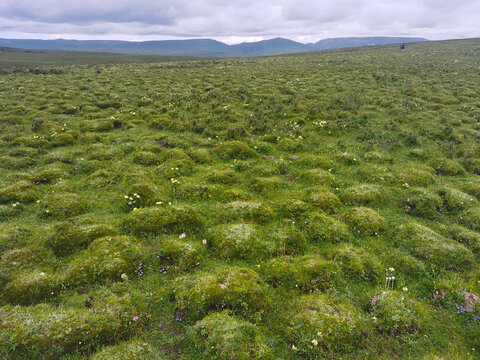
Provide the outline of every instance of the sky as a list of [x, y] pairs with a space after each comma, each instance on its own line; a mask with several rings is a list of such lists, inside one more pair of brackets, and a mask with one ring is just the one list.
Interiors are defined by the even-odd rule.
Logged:
[[231, 44], [246, 41], [255, 41], [278, 37], [283, 37], [306, 43], [333, 37], [368, 36], [402, 36], [423, 37], [433, 40], [480, 37], [480, 0], [276, 0], [115, 0], [0, 0], [0, 38], [54, 39], [59, 38], [85, 40], [89, 39], [128, 40], [135, 41], [204, 38], [211, 38]]

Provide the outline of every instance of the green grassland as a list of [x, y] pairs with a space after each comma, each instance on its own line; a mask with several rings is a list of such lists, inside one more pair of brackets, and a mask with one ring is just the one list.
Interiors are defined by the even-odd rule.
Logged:
[[2, 53], [0, 85], [0, 359], [476, 359], [480, 357], [480, 310], [472, 294], [480, 293], [480, 39], [411, 44], [404, 51], [395, 45], [262, 58], [171, 61], [118, 56], [123, 64], [99, 64], [84, 54], [84, 64], [63, 62], [50, 53], [47, 64], [26, 53], [16, 55], [23, 66], [8, 66]]

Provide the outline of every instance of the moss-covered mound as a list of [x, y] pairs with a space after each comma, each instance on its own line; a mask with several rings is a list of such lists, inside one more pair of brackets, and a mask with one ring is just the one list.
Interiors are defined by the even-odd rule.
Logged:
[[184, 232], [188, 231], [193, 232], [197, 231], [203, 227], [203, 220], [195, 209], [191, 206], [185, 205], [173, 206], [175, 205], [162, 204], [157, 207], [147, 208], [143, 208], [132, 211], [123, 221], [123, 227], [127, 232], [135, 235], [156, 234], [163, 234], [175, 232]]
[[281, 244], [279, 240], [266, 234], [262, 230], [255, 226], [244, 223], [237, 223], [235, 224], [221, 225], [214, 228], [210, 231], [209, 238], [209, 243], [212, 249], [222, 257], [232, 259], [259, 259], [271, 256], [279, 252]]
[[382, 232], [386, 227], [385, 222], [381, 216], [377, 212], [372, 209], [364, 207], [359, 207], [350, 209], [345, 216], [345, 220], [351, 227], [353, 232], [365, 236], [375, 236]]
[[250, 269], [239, 267], [222, 267], [209, 274], [205, 273], [199, 274], [194, 277], [180, 277], [176, 282], [175, 299], [177, 308], [187, 313], [190, 318], [197, 319], [212, 311], [218, 311], [224, 309], [230, 309], [235, 313], [250, 317], [254, 317], [256, 313], [260, 314], [271, 305], [271, 300], [268, 294], [267, 288], [258, 274], [254, 271]]
[[121, 274], [132, 274], [142, 261], [143, 252], [141, 247], [135, 239], [124, 236], [118, 236], [114, 237], [105, 237], [94, 240], [85, 251], [81, 252], [71, 262], [66, 270], [65, 279], [66, 284], [76, 285], [99, 282], [104, 282], [108, 280], [121, 281]]
[[354, 307], [344, 303], [340, 304], [323, 295], [315, 295], [302, 296], [296, 303], [295, 309], [288, 318], [285, 328], [291, 347], [292, 357], [322, 358], [327, 356], [332, 353], [336, 353], [340, 352], [346, 354], [355, 352], [359, 348], [365, 346], [365, 339], [369, 331], [369, 327], [363, 316]]
[[268, 347], [259, 330], [254, 324], [231, 315], [226, 311], [209, 315], [194, 325], [192, 335], [192, 340], [197, 351], [196, 355], [201, 359], [241, 360], [256, 359], [274, 359], [270, 347]]
[[427, 227], [417, 223], [409, 222], [398, 227], [396, 231], [396, 236], [395, 243], [417, 257], [447, 269], [464, 269], [471, 266], [473, 259], [472, 253], [464, 246], [450, 239], [444, 237]]
[[339, 279], [339, 269], [336, 263], [317, 256], [304, 256], [300, 257], [284, 257], [272, 259], [266, 263], [262, 271], [264, 273], [265, 279], [273, 285], [277, 287], [297, 288], [306, 292], [318, 290], [324, 290], [334, 286]]

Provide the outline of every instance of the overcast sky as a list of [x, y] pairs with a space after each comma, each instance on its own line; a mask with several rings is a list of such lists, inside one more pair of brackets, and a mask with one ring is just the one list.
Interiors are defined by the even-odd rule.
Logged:
[[221, 0], [49, 0], [0, 0], [0, 38], [27, 38], [50, 39], [58, 38], [85, 39], [158, 40], [193, 38], [212, 38], [229, 43], [267, 39], [279, 36], [302, 42], [313, 42], [330, 37], [359, 36], [406, 36], [425, 37], [433, 40], [457, 38], [480, 37], [480, 0], [316, 0], [239, 0], [233, 1]]

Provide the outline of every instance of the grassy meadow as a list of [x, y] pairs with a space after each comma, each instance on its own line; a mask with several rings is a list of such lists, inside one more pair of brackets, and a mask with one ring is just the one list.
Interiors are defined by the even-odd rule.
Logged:
[[296, 55], [242, 59], [181, 60], [155, 57], [84, 54], [80, 56], [30, 53], [0, 53], [0, 359], [130, 360], [225, 359], [480, 359], [480, 127], [480, 39], [409, 44], [401, 51], [398, 45], [348, 49]]

